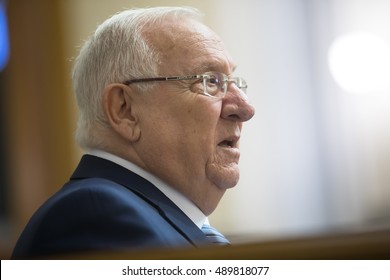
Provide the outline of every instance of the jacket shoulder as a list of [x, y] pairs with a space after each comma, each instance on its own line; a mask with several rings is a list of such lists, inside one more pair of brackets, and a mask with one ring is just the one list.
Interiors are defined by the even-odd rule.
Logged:
[[24, 256], [43, 255], [90, 250], [124, 249], [128, 248], [169, 246], [175, 243], [185, 242], [183, 238], [161, 215], [157, 209], [126, 187], [106, 179], [91, 178], [80, 180], [71, 181], [45, 203], [32, 217], [19, 239], [14, 251], [14, 257], [19, 258]]

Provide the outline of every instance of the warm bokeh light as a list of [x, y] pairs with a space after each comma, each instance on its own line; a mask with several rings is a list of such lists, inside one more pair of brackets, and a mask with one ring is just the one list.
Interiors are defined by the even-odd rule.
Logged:
[[340, 87], [349, 92], [356, 93], [363, 93], [382, 92], [390, 89], [390, 47], [384, 39], [371, 33], [351, 33], [342, 36], [334, 41], [329, 50], [329, 65], [332, 76], [340, 86]]

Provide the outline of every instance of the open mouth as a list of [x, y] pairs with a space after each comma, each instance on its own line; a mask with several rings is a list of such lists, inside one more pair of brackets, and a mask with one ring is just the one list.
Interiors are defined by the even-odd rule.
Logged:
[[237, 141], [233, 140], [225, 140], [221, 142], [217, 145], [219, 146], [222, 147], [232, 148], [236, 147], [236, 145]]

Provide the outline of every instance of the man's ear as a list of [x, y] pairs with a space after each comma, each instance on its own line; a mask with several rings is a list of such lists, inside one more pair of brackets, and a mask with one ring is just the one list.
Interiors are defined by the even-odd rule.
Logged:
[[121, 84], [110, 84], [104, 89], [102, 103], [104, 112], [111, 127], [115, 131], [122, 137], [126, 140], [133, 142], [138, 141], [141, 134], [138, 119], [136, 113], [134, 109], [135, 106], [132, 99], [131, 94], [131, 88]]

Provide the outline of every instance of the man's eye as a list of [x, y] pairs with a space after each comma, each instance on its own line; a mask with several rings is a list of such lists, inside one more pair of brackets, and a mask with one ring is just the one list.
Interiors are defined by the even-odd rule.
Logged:
[[208, 78], [207, 77], [206, 83], [207, 87], [211, 89], [215, 89], [218, 88], [219, 83], [219, 79], [216, 77], [212, 76]]
[[218, 85], [219, 82], [217, 77], [213, 76], [210, 76], [207, 80], [207, 84], [214, 85]]

